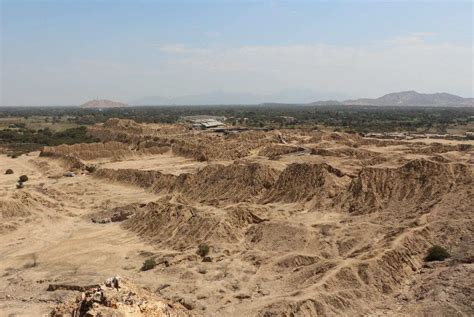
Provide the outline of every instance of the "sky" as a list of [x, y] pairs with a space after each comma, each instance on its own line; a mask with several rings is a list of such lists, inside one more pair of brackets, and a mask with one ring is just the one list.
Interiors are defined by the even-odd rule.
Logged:
[[415, 90], [424, 93], [447, 92], [467, 97], [473, 97], [473, 1], [463, 1], [286, 1], [188, 0], [162, 1], [82, 0], [0, 0], [1, 20], [1, 76], [0, 83], [1, 105], [78, 105], [95, 98], [108, 99], [132, 103], [148, 98], [182, 98], [196, 95], [200, 101], [212, 96], [228, 96], [228, 103], [238, 103], [239, 99], [249, 101], [265, 98], [269, 101], [306, 102], [322, 99], [374, 98], [395, 91]]

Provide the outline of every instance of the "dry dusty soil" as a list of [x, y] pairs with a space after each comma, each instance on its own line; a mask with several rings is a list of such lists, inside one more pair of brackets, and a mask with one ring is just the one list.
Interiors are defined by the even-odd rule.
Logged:
[[[473, 189], [474, 141], [412, 142], [363, 138], [357, 135], [304, 130], [254, 131], [227, 134], [192, 130], [180, 125], [143, 125], [127, 120], [112, 119], [89, 129], [89, 133], [101, 139], [102, 143], [47, 147], [43, 151], [14, 158], [0, 156], [0, 316], [470, 316], [474, 314]], [[442, 245], [452, 256], [444, 261], [424, 262], [427, 251], [432, 245]], [[121, 276], [119, 288], [103, 284], [106, 278]], [[18, 177], [25, 174], [29, 179], [21, 190], [15, 187]], [[145, 260], [154, 260], [155, 266], [143, 272], [141, 268]], [[210, 247], [207, 255], [196, 254], [200, 244]], [[68, 170], [76, 172], [74, 177], [62, 176]], [[6, 169], [12, 169], [14, 174], [4, 175]]]

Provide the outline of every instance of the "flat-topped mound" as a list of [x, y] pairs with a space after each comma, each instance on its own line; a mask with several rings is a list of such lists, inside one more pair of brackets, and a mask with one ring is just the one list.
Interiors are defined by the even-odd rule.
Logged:
[[98, 100], [92, 100], [85, 103], [81, 105], [81, 108], [99, 108], [97, 109], [106, 108], [114, 108], [127, 107], [128, 105], [124, 103], [110, 100], [102, 99]]

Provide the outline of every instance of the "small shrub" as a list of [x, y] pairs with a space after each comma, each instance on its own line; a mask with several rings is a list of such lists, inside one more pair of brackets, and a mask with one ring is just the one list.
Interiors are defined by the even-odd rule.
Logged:
[[194, 158], [199, 162], [203, 162], [208, 161], [208, 159], [205, 154], [201, 153], [200, 153]]
[[197, 254], [202, 257], [204, 258], [205, 257], [209, 254], [210, 249], [208, 245], [206, 244], [200, 244], [198, 247]]
[[26, 175], [21, 175], [19, 178], [19, 182], [25, 183], [24, 182], [28, 181], [28, 176]]
[[5, 172], [6, 175], [13, 174], [14, 173], [12, 169], [7, 169]]
[[90, 173], [94, 173], [96, 171], [96, 167], [92, 165], [91, 166], [87, 166], [86, 165], [85, 170]]
[[141, 250], [137, 253], [141, 256], [146, 257], [150, 257], [156, 255], [152, 252]]
[[154, 258], [150, 258], [146, 260], [145, 260], [141, 268], [141, 271], [147, 271], [153, 269], [157, 264]]
[[429, 262], [432, 261], [442, 261], [450, 257], [450, 255], [446, 249], [438, 245], [437, 245], [430, 247], [428, 250], [427, 256], [425, 257], [425, 261]]

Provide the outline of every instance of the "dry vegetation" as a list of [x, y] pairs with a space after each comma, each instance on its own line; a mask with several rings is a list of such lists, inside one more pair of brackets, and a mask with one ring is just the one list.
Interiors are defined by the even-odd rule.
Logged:
[[[42, 151], [14, 159], [1, 156], [0, 243], [0, 311], [27, 316], [53, 312], [58, 316], [72, 312], [79, 307], [74, 297], [84, 293], [80, 303], [91, 303], [96, 292], [103, 293], [93, 312], [111, 313], [118, 311], [146, 316], [352, 316], [356, 315], [431, 316], [472, 316], [474, 259], [473, 246], [473, 141], [453, 141], [443, 144], [368, 139], [352, 134], [293, 129], [267, 132], [253, 131], [227, 135], [190, 129], [183, 125], [139, 124], [131, 120], [111, 119], [88, 128], [90, 135], [104, 142], [46, 147]], [[123, 292], [132, 289], [136, 298], [131, 302], [105, 288], [98, 290], [92, 286], [115, 274], [126, 277]], [[450, 254], [441, 261], [425, 262], [428, 252], [433, 245], [440, 245]], [[23, 173], [30, 178], [23, 189], [15, 189], [15, 181]], [[67, 290], [45, 291], [50, 284], [74, 285]], [[77, 177], [60, 177], [65, 170], [75, 170]], [[9, 167], [16, 173], [3, 175]], [[120, 303], [114, 306], [104, 296]]]

